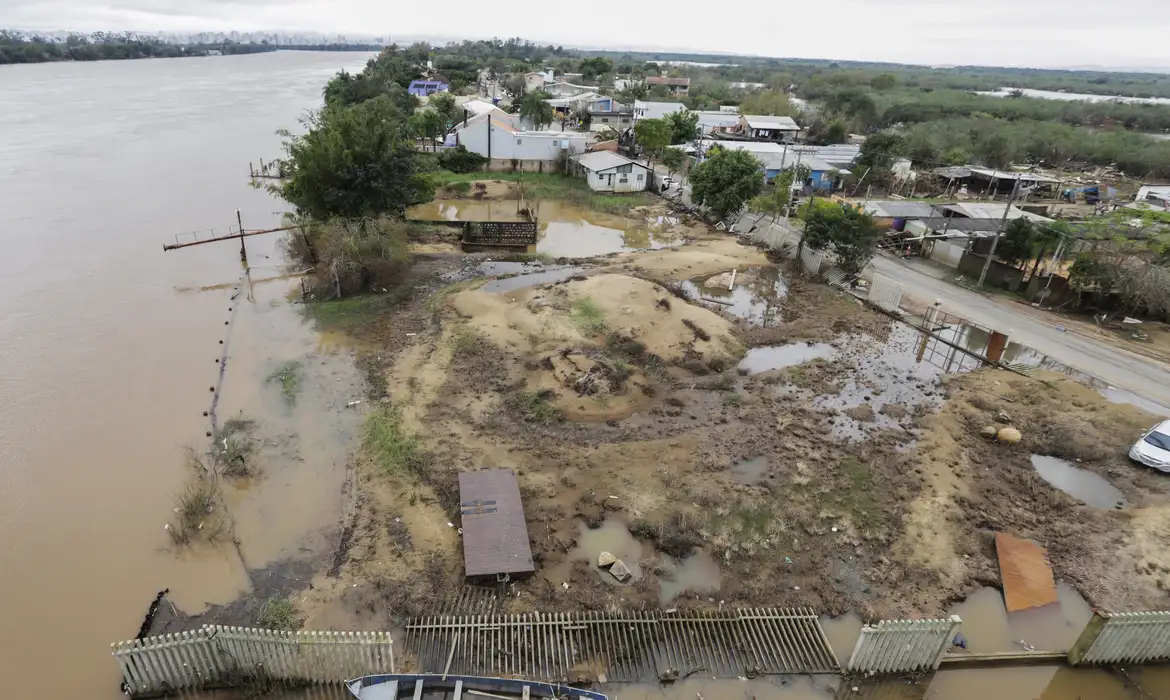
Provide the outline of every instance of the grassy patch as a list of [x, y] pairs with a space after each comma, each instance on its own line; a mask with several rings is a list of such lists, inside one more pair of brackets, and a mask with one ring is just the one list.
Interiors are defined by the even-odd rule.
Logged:
[[629, 214], [633, 208], [654, 203], [654, 197], [644, 192], [624, 194], [599, 194], [592, 191], [584, 178], [567, 176], [553, 173], [455, 173], [441, 170], [437, 175], [439, 182], [452, 186], [456, 183], [466, 183], [491, 180], [517, 182], [523, 187], [525, 197], [530, 200], [556, 200], [567, 201], [593, 210], [619, 215]]
[[287, 404], [291, 406], [295, 403], [302, 386], [302, 371], [300, 361], [287, 361], [278, 366], [267, 378], [266, 382], [279, 384], [282, 396]]
[[364, 324], [386, 309], [389, 300], [386, 295], [360, 295], [331, 301], [306, 302], [304, 306], [306, 313], [316, 321], [321, 327], [345, 330]]
[[485, 340], [480, 334], [466, 324], [457, 327], [453, 332], [451, 338], [451, 344], [453, 357], [457, 358], [465, 356], [472, 356], [477, 354], [484, 348]]
[[837, 463], [837, 473], [840, 484], [833, 494], [839, 508], [853, 515], [857, 524], [861, 525], [879, 515], [879, 504], [875, 497], [878, 486], [875, 482], [871, 465], [855, 457], [846, 457]]
[[382, 406], [368, 414], [364, 423], [362, 443], [376, 463], [385, 473], [392, 475], [410, 475], [426, 478], [429, 474], [429, 463], [428, 456], [414, 435], [410, 434], [401, 424], [401, 410], [395, 407]]
[[519, 391], [508, 395], [505, 399], [505, 407], [509, 412], [525, 421], [545, 425], [560, 421], [564, 418], [561, 413], [551, 402], [552, 396], [551, 392], [535, 392]]
[[285, 598], [274, 597], [266, 600], [260, 610], [257, 623], [260, 627], [277, 630], [294, 630], [300, 627], [301, 621], [298, 609], [292, 600]]
[[578, 297], [573, 300], [571, 307], [571, 316], [581, 332], [588, 337], [609, 332], [603, 309], [588, 297]]
[[659, 379], [664, 379], [668, 376], [666, 366], [660, 357], [647, 351], [646, 346], [639, 341], [631, 338], [625, 338], [614, 332], [609, 332], [606, 338], [606, 352], [617, 361], [624, 361], [642, 367], [647, 376]]
[[742, 395], [736, 392], [724, 394], [722, 400], [723, 406], [732, 407], [742, 405], [743, 401]]

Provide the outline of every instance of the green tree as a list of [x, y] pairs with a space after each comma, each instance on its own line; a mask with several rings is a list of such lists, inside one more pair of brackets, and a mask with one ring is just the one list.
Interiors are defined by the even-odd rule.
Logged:
[[707, 207], [721, 220], [740, 211], [744, 204], [759, 194], [763, 188], [762, 163], [747, 151], [728, 149], [711, 149], [706, 160], [693, 168], [690, 175], [692, 200], [697, 204]]
[[546, 93], [540, 92], [533, 92], [525, 95], [520, 102], [519, 112], [521, 116], [530, 119], [533, 123], [535, 130], [539, 131], [551, 124], [555, 118], [554, 108], [546, 100]]
[[446, 137], [464, 117], [464, 108], [456, 103], [455, 97], [448, 92], [443, 92], [431, 96], [427, 104], [428, 108], [432, 109], [441, 117], [442, 125], [442, 137]]
[[659, 155], [663, 149], [671, 143], [671, 127], [665, 119], [641, 119], [634, 124], [634, 132], [637, 142], [648, 159], [653, 156]]
[[880, 91], [884, 91], [889, 90], [896, 86], [897, 82], [897, 78], [893, 75], [889, 73], [884, 73], [876, 76], [871, 79], [870, 84], [873, 89]]
[[582, 79], [588, 83], [592, 84], [599, 76], [613, 72], [613, 63], [610, 59], [602, 57], [593, 57], [581, 61], [579, 69], [582, 74]]
[[688, 155], [681, 150], [676, 148], [664, 148], [661, 158], [661, 161], [668, 171], [668, 176], [673, 177], [674, 174], [680, 172], [684, 169], [688, 159]]
[[802, 251], [805, 245], [815, 250], [830, 250], [836, 255], [838, 267], [849, 273], [858, 274], [872, 258], [881, 232], [871, 216], [857, 208], [822, 199], [815, 199], [804, 205], [801, 216], [804, 222], [804, 230], [798, 249]]
[[290, 175], [276, 190], [277, 194], [294, 206], [299, 214], [323, 221], [334, 217], [353, 218], [389, 214], [401, 216], [407, 207], [433, 198], [435, 184], [429, 175], [425, 158], [416, 148], [407, 126], [407, 121], [387, 96], [381, 96], [348, 108], [330, 107], [309, 114], [303, 121], [308, 130], [301, 136], [282, 131]]
[[1031, 259], [1035, 234], [1035, 228], [1031, 221], [1022, 217], [1009, 221], [996, 247], [996, 257], [1006, 263], [1017, 267], [1020, 262]]
[[744, 98], [740, 105], [740, 114], [785, 116], [797, 116], [799, 111], [791, 102], [787, 94], [774, 90], [769, 90], [753, 93]]
[[437, 141], [445, 136], [445, 118], [433, 109], [427, 108], [411, 115], [408, 119], [408, 127], [411, 133], [418, 138], [432, 140], [433, 150], [437, 150]]
[[487, 163], [488, 159], [480, 154], [468, 151], [462, 144], [454, 148], [447, 149], [438, 155], [438, 163], [441, 168], [457, 173], [466, 173], [478, 171]]
[[687, 143], [695, 139], [698, 133], [699, 115], [691, 111], [679, 109], [666, 115], [665, 119], [670, 127], [671, 134], [670, 143], [675, 144]]

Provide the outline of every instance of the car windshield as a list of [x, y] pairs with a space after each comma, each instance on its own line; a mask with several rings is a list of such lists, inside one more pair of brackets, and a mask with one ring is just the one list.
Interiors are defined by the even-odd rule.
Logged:
[[1144, 441], [1154, 446], [1164, 450], [1170, 451], [1170, 435], [1169, 435], [1155, 431], [1153, 431], [1145, 436]]

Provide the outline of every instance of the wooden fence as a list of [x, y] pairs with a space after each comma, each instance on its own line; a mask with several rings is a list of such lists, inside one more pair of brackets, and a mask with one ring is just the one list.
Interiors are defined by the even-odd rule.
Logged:
[[888, 673], [918, 671], [930, 671], [938, 668], [961, 623], [959, 616], [952, 616], [948, 619], [883, 621], [875, 626], [864, 626], [847, 666], [848, 671], [872, 675]]
[[206, 626], [197, 630], [116, 643], [112, 645], [113, 655], [121, 670], [125, 689], [132, 696], [156, 695], [180, 690], [232, 685], [255, 679], [318, 683], [339, 682], [362, 675], [395, 671], [392, 639], [388, 632], [294, 632], [240, 627]]

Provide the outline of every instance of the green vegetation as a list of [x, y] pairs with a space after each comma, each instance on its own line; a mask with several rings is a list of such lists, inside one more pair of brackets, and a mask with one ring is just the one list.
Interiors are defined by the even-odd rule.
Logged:
[[[397, 293], [399, 283], [405, 278], [410, 258], [408, 250], [410, 233], [420, 225], [387, 216], [377, 218], [333, 219], [321, 222], [307, 221], [302, 223], [285, 238], [285, 246], [291, 258], [313, 270], [305, 279], [308, 300], [339, 299], [370, 290], [385, 292], [393, 288]], [[363, 306], [363, 301], [344, 306], [311, 310], [315, 315], [346, 316]]]
[[212, 515], [220, 499], [219, 491], [214, 481], [209, 479], [198, 479], [190, 482], [176, 498], [176, 521], [167, 528], [173, 544], [180, 545], [189, 543], [196, 533], [203, 529], [206, 522]]
[[299, 628], [302, 622], [297, 606], [290, 598], [274, 597], [266, 600], [261, 607], [257, 621], [259, 627], [275, 630], [291, 631]]
[[801, 218], [805, 221], [800, 247], [807, 246], [815, 250], [831, 250], [837, 258], [837, 265], [846, 272], [855, 274], [860, 272], [873, 257], [881, 230], [874, 222], [873, 217], [860, 209], [821, 199], [808, 202], [801, 209]]
[[738, 212], [750, 200], [758, 195], [763, 189], [762, 164], [753, 155], [745, 151], [728, 149], [712, 149], [716, 151], [704, 161], [693, 168], [690, 175], [692, 200], [697, 204], [706, 206], [720, 221]]
[[853, 515], [855, 524], [862, 526], [872, 520], [882, 516], [882, 509], [876, 497], [879, 492], [878, 485], [875, 481], [871, 465], [855, 457], [847, 457], [837, 463], [836, 474], [837, 488], [833, 489], [832, 494], [839, 508]]
[[390, 476], [411, 476], [425, 479], [430, 476], [430, 466], [429, 457], [415, 436], [411, 434], [402, 426], [400, 409], [396, 407], [380, 406], [368, 414], [364, 422], [362, 444], [377, 466]]
[[555, 115], [552, 106], [546, 101], [551, 95], [540, 91], [527, 94], [521, 100], [519, 111], [520, 115], [530, 120], [538, 131], [548, 126], [553, 122]]
[[547, 391], [536, 392], [519, 391], [506, 395], [504, 403], [505, 409], [510, 413], [527, 422], [546, 425], [563, 420], [563, 415], [552, 403], [552, 393]]
[[35, 34], [27, 36], [12, 30], [0, 30], [0, 64], [138, 59], [149, 58], [171, 58], [191, 56], [205, 56], [210, 49], [226, 54], [245, 54], [272, 51], [276, 47], [258, 44], [241, 44], [229, 41], [215, 44], [192, 44], [184, 45], [165, 43], [158, 38], [138, 36], [132, 33], [96, 32], [88, 35], [72, 34], [63, 41], [48, 39]]
[[[470, 173], [480, 171], [487, 162], [487, 157], [468, 151], [462, 144], [454, 148], [446, 150], [438, 155], [438, 166], [454, 173]], [[469, 186], [468, 182], [457, 183], [465, 186], [464, 193]]]
[[295, 403], [301, 389], [302, 375], [300, 361], [287, 361], [278, 366], [265, 380], [269, 383], [276, 383], [280, 385], [282, 395], [286, 403], [291, 406]]
[[483, 280], [469, 279], [453, 283], [445, 286], [441, 288], [428, 297], [425, 303], [426, 309], [433, 313], [440, 311], [452, 295], [462, 290], [469, 289]]
[[577, 297], [572, 301], [571, 310], [571, 316], [583, 335], [590, 336], [605, 334], [609, 330], [603, 309], [588, 297]]
[[682, 144], [691, 142], [699, 135], [699, 115], [688, 110], [677, 110], [666, 115], [664, 119], [670, 130], [670, 144]]
[[637, 142], [643, 153], [651, 157], [658, 157], [664, 148], [672, 143], [672, 123], [662, 119], [643, 118], [638, 120], [634, 126], [634, 132]]
[[322, 222], [335, 217], [356, 218], [389, 214], [401, 216], [409, 206], [431, 200], [435, 187], [426, 161], [415, 146], [404, 111], [384, 94], [351, 106], [336, 106], [310, 113], [303, 121], [308, 130], [302, 136], [283, 131], [288, 178], [275, 188], [276, 193], [295, 207], [300, 215]]

